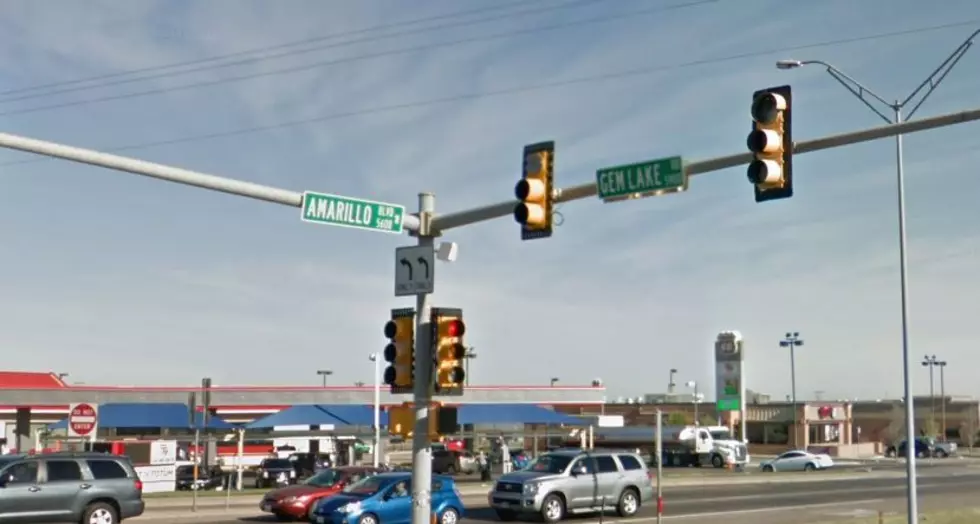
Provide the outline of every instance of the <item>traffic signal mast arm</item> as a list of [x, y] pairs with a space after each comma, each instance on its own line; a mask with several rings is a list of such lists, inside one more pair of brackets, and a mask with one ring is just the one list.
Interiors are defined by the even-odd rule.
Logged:
[[[901, 134], [909, 134], [969, 122], [980, 120], [980, 108], [966, 111], [953, 113], [896, 124], [892, 124], [800, 142], [795, 142], [793, 146], [793, 154], [801, 154], [881, 139]], [[451, 229], [501, 217], [512, 215], [517, 201], [508, 201], [467, 210], [434, 216], [431, 223], [432, 232], [437, 233]], [[750, 153], [740, 153], [686, 164], [688, 176], [707, 173], [750, 163], [755, 157]], [[597, 196], [597, 184], [593, 181], [561, 189], [554, 189], [554, 202], [565, 202]]]

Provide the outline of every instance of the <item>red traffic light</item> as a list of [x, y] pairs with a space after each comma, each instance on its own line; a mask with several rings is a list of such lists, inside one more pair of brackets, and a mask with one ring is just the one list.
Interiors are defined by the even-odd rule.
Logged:
[[447, 323], [446, 330], [445, 332], [447, 336], [454, 337], [459, 337], [464, 335], [465, 331], [465, 325], [462, 320], [457, 319], [451, 321]]

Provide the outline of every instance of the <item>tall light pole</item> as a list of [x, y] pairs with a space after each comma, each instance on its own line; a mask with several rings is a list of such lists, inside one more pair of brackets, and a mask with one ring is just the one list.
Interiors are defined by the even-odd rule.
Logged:
[[800, 337], [799, 332], [787, 332], [784, 339], [779, 342], [780, 347], [788, 347], [790, 351], [791, 377], [791, 397], [793, 416], [793, 440], [794, 448], [800, 449], [798, 422], [798, 412], [796, 390], [795, 367], [795, 348], [803, 345], [803, 341]]
[[678, 371], [676, 368], [671, 368], [669, 371], [669, 377], [668, 386], [667, 390], [668, 394], [673, 394], [675, 390], [676, 385], [674, 381], [674, 378]]
[[[934, 428], [936, 424], [936, 407], [934, 385], [934, 372], [936, 367], [940, 368], [942, 380], [942, 371], [947, 362], [939, 360], [935, 355], [930, 356], [926, 354], [921, 362], [922, 366], [929, 368], [929, 383], [931, 415], [931, 421]], [[942, 421], [943, 427], [940, 433], [945, 439], [945, 403], [944, 384], [941, 385], [943, 400], [943, 419]]]
[[695, 380], [691, 380], [686, 383], [686, 387], [694, 389], [693, 390], [694, 416], [694, 425], [700, 425], [699, 418], [699, 395], [698, 384]]
[[326, 388], [327, 384], [327, 377], [333, 374], [333, 370], [318, 370], [316, 371], [317, 375], [318, 375], [322, 377], [322, 387]]
[[947, 364], [947, 361], [939, 361], [935, 364], [939, 367], [940, 373], [940, 379], [941, 409], [941, 425], [942, 423], [941, 435], [942, 441], [946, 441], [947, 420], [946, 419], [946, 408], [947, 400], [945, 394], [944, 373], [944, 369]]
[[464, 354], [464, 381], [466, 386], [470, 386], [470, 360], [477, 358], [478, 354], [476, 352], [474, 347], [468, 347]]
[[[903, 119], [903, 109], [917, 97], [920, 97], [904, 118], [908, 120], [929, 97], [970, 48], [980, 32], [978, 28], [943, 61], [925, 80], [904, 99], [890, 103], [835, 67], [823, 61], [811, 60], [779, 60], [776, 65], [778, 69], [791, 69], [813, 64], [825, 67], [828, 73], [874, 112], [888, 123], [900, 123]], [[912, 358], [909, 350], [908, 323], [907, 251], [906, 247], [903, 148], [902, 135], [896, 135], [896, 173], [900, 278], [902, 347], [903, 351], [903, 379], [904, 385], [906, 438], [910, 441], [914, 438], [914, 406], [910, 373]], [[906, 487], [908, 524], [918, 523], [916, 465], [914, 454], [910, 453], [906, 461]], [[867, 96], [891, 111], [895, 117], [890, 117], [872, 103]]]
[[373, 443], [372, 447], [373, 453], [373, 467], [378, 468], [380, 460], [380, 444], [381, 440], [380, 431], [380, 397], [382, 373], [381, 368], [382, 359], [380, 353], [372, 353], [368, 359], [374, 363], [373, 370], [373, 384], [374, 388], [373, 403]]

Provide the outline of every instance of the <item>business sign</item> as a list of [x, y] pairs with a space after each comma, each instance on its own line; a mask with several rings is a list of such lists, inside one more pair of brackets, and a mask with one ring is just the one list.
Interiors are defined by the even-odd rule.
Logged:
[[716, 388], [716, 406], [718, 411], [741, 411], [745, 402], [745, 387], [743, 379], [744, 355], [743, 341], [740, 333], [736, 331], [726, 331], [718, 334], [715, 344]]
[[177, 463], [177, 441], [173, 440], [158, 440], [150, 443], [150, 465], [156, 466], [165, 465], [172, 465]]
[[174, 463], [170, 465], [161, 465], [137, 466], [134, 468], [138, 477], [143, 484], [143, 493], [171, 492], [176, 491], [176, 471], [177, 467]]

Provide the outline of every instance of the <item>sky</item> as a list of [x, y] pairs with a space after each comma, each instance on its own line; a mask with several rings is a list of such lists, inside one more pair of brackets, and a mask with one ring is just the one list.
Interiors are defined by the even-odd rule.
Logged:
[[[679, 154], [688, 162], [744, 152], [752, 92], [788, 83], [793, 87], [793, 133], [798, 141], [884, 124], [818, 65], [785, 72], [773, 67], [777, 59], [824, 60], [888, 99], [904, 98], [980, 25], [980, 3], [970, 0], [825, 0], [799, 3], [772, 0], [296, 1], [214, 0], [47, 2], [6, 0], [0, 18], [0, 131], [297, 191], [312, 190], [417, 207], [418, 192], [433, 192], [437, 214], [512, 200], [525, 144], [556, 141], [556, 183], [562, 187], [594, 181], [596, 169]], [[665, 391], [670, 367], [714, 396], [713, 342], [720, 331], [739, 330], [745, 339], [746, 387], [780, 397], [790, 392], [790, 357], [778, 344], [788, 330], [805, 340], [795, 354], [800, 398], [894, 398], [903, 394], [895, 140], [887, 139], [794, 157], [794, 198], [757, 204], [743, 165], [693, 177], [688, 192], [607, 204], [594, 197], [560, 205], [562, 222], [551, 238], [523, 242], [511, 216], [446, 231], [438, 241], [458, 243], [458, 260], [438, 265], [433, 306], [462, 308], [476, 358], [470, 366], [473, 385], [605, 382], [611, 396]], [[330, 369], [334, 386], [372, 381], [371, 352], [382, 351], [389, 309], [415, 305], [413, 298], [393, 296], [394, 248], [416, 243], [412, 237], [304, 223], [294, 208], [5, 149], [0, 154], [0, 338], [4, 369], [67, 372], [72, 383], [130, 385], [190, 385], [209, 375], [216, 384], [319, 384], [318, 369]], [[980, 193], [978, 124], [966, 124], [905, 136], [911, 370], [915, 394], [929, 393], [929, 372], [919, 364], [926, 353], [944, 359], [946, 392], [976, 396], [974, 332], [980, 283], [980, 236], [974, 199]], [[980, 106], [980, 49], [968, 52], [913, 119]]]

